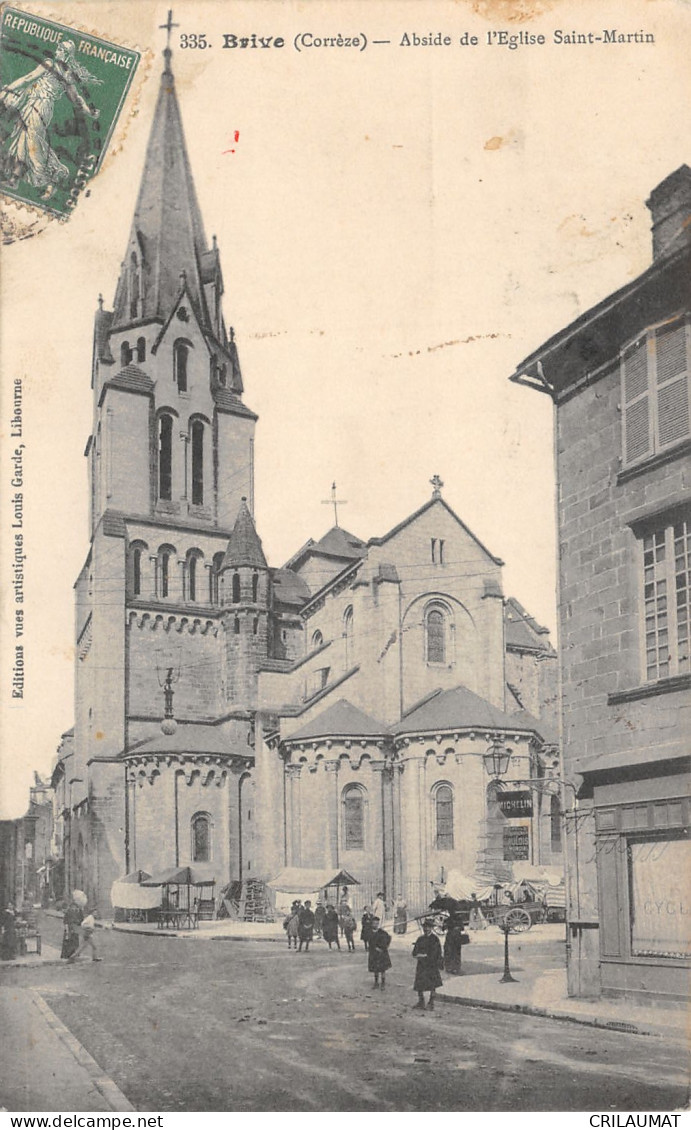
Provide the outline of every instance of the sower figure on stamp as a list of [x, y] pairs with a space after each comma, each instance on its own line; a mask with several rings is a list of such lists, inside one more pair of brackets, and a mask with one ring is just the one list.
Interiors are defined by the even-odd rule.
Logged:
[[441, 945], [438, 938], [433, 932], [432, 922], [426, 919], [423, 923], [423, 933], [414, 943], [412, 955], [417, 961], [416, 973], [413, 988], [418, 994], [418, 1001], [414, 1008], [419, 1009], [425, 1009], [424, 991], [429, 991], [429, 1001], [427, 1008], [433, 1011], [436, 989], [443, 984], [440, 972], [442, 964], [442, 954]]
[[385, 974], [392, 964], [389, 953], [391, 937], [384, 929], [380, 928], [380, 920], [374, 916], [372, 923], [372, 933], [369, 941], [368, 960], [368, 970], [374, 974], [374, 988], [381, 986], [381, 991], [385, 989]]

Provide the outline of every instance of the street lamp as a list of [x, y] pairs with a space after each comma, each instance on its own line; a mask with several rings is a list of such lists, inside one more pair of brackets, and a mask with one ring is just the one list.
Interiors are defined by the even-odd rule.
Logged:
[[503, 742], [501, 738], [495, 738], [483, 756], [483, 760], [486, 770], [491, 777], [498, 778], [502, 778], [507, 773], [509, 766], [511, 754]]

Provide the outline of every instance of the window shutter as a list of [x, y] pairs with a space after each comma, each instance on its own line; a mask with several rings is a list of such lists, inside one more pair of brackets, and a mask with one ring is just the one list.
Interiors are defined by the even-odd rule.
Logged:
[[659, 448], [663, 448], [689, 436], [689, 395], [687, 329], [685, 322], [680, 322], [659, 328], [656, 333], [657, 435]]
[[645, 337], [624, 352], [622, 360], [623, 413], [624, 463], [628, 464], [652, 453], [652, 442], [648, 379], [648, 352], [647, 339]]

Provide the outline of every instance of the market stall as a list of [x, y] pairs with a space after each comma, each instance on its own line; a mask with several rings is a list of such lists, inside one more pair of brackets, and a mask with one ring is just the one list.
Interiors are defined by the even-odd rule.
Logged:
[[344, 869], [318, 869], [290, 867], [284, 869], [274, 878], [270, 880], [267, 885], [275, 894], [277, 912], [286, 912], [297, 898], [304, 902], [307, 898], [315, 905], [319, 894], [323, 891], [326, 900], [338, 905], [342, 888], [359, 885], [359, 881], [350, 873]]
[[208, 868], [197, 866], [185, 866], [169, 868], [148, 878], [141, 883], [142, 888], [160, 888], [160, 906], [157, 916], [158, 928], [191, 929], [197, 928], [202, 904], [214, 900], [215, 877]]

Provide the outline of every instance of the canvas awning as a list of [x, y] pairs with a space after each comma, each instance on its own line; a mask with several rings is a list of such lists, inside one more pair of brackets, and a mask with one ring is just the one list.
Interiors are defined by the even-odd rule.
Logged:
[[563, 871], [545, 866], [535, 865], [525, 861], [513, 861], [513, 874], [515, 882], [520, 882], [526, 880], [532, 883], [536, 882], [549, 884], [551, 886], [557, 886], [564, 881]]
[[283, 869], [275, 878], [269, 880], [268, 885], [272, 890], [301, 894], [311, 894], [325, 888], [335, 885], [349, 886], [354, 885], [359, 885], [359, 881], [344, 869], [321, 869], [288, 867]]
[[484, 901], [490, 898], [494, 891], [494, 883], [486, 878], [470, 877], [457, 870], [452, 869], [448, 872], [446, 883], [438, 885], [444, 889], [447, 896], [460, 901], [470, 901], [473, 895], [480, 901]]
[[143, 881], [141, 886], [148, 887], [154, 887], [170, 885], [210, 886], [215, 884], [215, 878], [209, 868], [198, 865], [194, 867], [172, 867], [158, 873]]
[[127, 877], [125, 879], [116, 881], [111, 885], [110, 900], [113, 907], [130, 910], [148, 910], [160, 906], [162, 892], [160, 888], [145, 888], [134, 881], [130, 881]]

